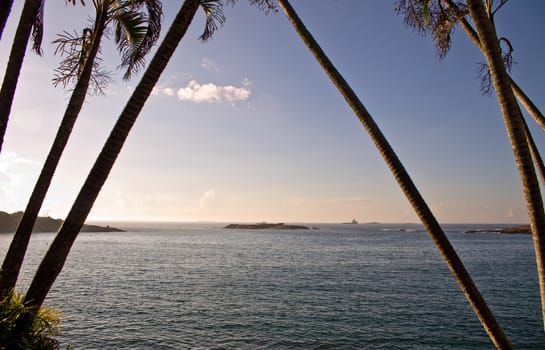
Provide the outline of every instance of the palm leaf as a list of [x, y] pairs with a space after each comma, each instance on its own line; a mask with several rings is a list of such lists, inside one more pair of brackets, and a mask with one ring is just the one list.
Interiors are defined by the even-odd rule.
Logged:
[[223, 3], [218, 0], [201, 0], [201, 7], [204, 12], [206, 17], [205, 28], [199, 39], [205, 42], [211, 39], [213, 35], [216, 31], [222, 27], [226, 20], [225, 16], [223, 12]]
[[[76, 83], [81, 75], [91, 47], [93, 31], [89, 28], [85, 28], [80, 35], [76, 32], [72, 33], [65, 31], [57, 36], [57, 38], [53, 43], [57, 45], [55, 53], [63, 57], [59, 65], [54, 71], [53, 85], [56, 86], [60, 84], [65, 88]], [[106, 86], [111, 82], [110, 73], [106, 71], [102, 68], [102, 60], [98, 54], [93, 63], [93, 71], [91, 77], [90, 94], [103, 94]]]
[[[116, 29], [116, 43], [118, 43], [118, 48], [122, 54], [122, 62], [121, 67], [126, 67], [127, 69], [122, 79], [127, 80], [144, 66], [144, 57], [159, 38], [161, 28], [162, 12], [162, 6], [161, 1], [155, 0], [126, 0], [117, 9], [118, 15], [114, 16], [117, 22]], [[147, 16], [140, 12], [145, 5]]]

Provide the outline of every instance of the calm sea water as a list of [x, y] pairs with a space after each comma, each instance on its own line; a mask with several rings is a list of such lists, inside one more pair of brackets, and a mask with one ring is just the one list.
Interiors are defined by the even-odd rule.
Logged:
[[[492, 345], [426, 233], [418, 225], [318, 225], [319, 231], [260, 231], [224, 230], [220, 224], [180, 224], [176, 225], [126, 226], [127, 232], [80, 234], [64, 270], [47, 299], [47, 304], [63, 311], [62, 342], [76, 349], [492, 349]], [[463, 230], [479, 226], [446, 225], [445, 230], [503, 328], [517, 349], [545, 349], [545, 336], [540, 318], [540, 302], [531, 236], [527, 235], [464, 234]], [[26, 286], [54, 234], [36, 234], [32, 240], [20, 287]], [[11, 235], [0, 235], [0, 255], [4, 255]]]

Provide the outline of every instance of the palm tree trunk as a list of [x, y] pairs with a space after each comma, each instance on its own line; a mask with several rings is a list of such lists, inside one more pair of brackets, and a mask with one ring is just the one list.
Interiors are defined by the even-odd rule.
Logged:
[[437, 247], [455, 278], [496, 347], [507, 349], [512, 347], [491, 311], [488, 307], [461, 261], [429, 208], [402, 164], [373, 119], [351, 88], [334, 66], [305, 27], [287, 0], [278, 0], [279, 4], [301, 38], [322, 67], [333, 83], [351, 107], [372, 139], [396, 180], [429, 233], [433, 241]]
[[26, 0], [22, 12], [13, 42], [0, 93], [0, 153], [1, 151], [5, 134], [18, 79], [24, 58], [34, 20], [41, 6], [41, 0]]
[[13, 2], [13, 0], [2, 0], [2, 2], [0, 6], [0, 41], [2, 36], [2, 35], [10, 13]]
[[516, 163], [521, 177], [522, 186], [528, 211], [534, 244], [542, 304], [542, 315], [545, 320], [545, 213], [543, 207], [543, 203], [537, 179], [526, 140], [521, 112], [514, 95], [511, 82], [502, 60], [499, 43], [492, 24], [486, 14], [482, 0], [468, 0], [467, 3], [481, 43], [481, 50], [487, 61], [500, 107], [514, 154]]
[[545, 164], [535, 143], [525, 119], [522, 118], [523, 125], [526, 138], [531, 156], [541, 178], [542, 184], [545, 184]]
[[532, 101], [515, 82], [511, 79], [511, 83], [512, 89], [516, 98], [522, 105], [528, 113], [541, 128], [545, 132], [545, 117], [537, 107]]
[[[56, 278], [61, 271], [73, 244], [80, 230], [115, 162], [132, 127], [152, 90], [176, 49], [178, 44], [185, 34], [200, 4], [200, 0], [186, 0], [181, 8], [164, 39], [154, 56], [139, 83], [128, 101], [89, 174], [67, 217], [43, 259], [25, 296], [25, 304], [34, 309], [41, 306]], [[27, 314], [21, 322], [21, 326], [24, 330], [35, 315]]]
[[34, 188], [5, 258], [2, 267], [2, 274], [0, 278], [0, 296], [15, 288], [16, 283], [36, 219], [43, 203], [61, 156], [67, 144], [74, 125], [84, 103], [92, 74], [94, 61], [100, 48], [100, 44], [107, 22], [107, 8], [103, 7], [97, 11], [94, 33], [93, 43], [78, 81], [71, 95], [69, 102], [53, 143]]

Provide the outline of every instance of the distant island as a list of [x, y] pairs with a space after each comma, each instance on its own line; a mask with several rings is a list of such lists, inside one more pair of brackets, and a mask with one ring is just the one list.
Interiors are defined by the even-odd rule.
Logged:
[[531, 234], [531, 232], [530, 225], [521, 225], [523, 226], [519, 226], [497, 229], [487, 229], [469, 230], [465, 231], [465, 233], [472, 234], [489, 233], [508, 234]]
[[[10, 214], [6, 212], [0, 211], [0, 233], [14, 233], [23, 215], [23, 212], [17, 212]], [[57, 232], [64, 221], [60, 219], [56, 219], [49, 217], [38, 217], [34, 226], [33, 232]], [[123, 230], [108, 226], [88, 225], [86, 224], [82, 226], [81, 232], [123, 232]]]
[[286, 230], [309, 229], [309, 227], [300, 225], [287, 225], [283, 223], [257, 223], [255, 224], [230, 224], [224, 227], [226, 229], [249, 229], [254, 230], [265, 229]]

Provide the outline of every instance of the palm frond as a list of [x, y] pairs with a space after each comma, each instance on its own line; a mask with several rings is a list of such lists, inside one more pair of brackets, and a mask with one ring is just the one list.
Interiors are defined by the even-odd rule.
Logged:
[[[491, 96], [494, 89], [492, 78], [489, 67], [486, 63], [479, 63], [476, 71], [479, 77], [480, 81], [480, 89], [482, 94], [487, 96]], [[513, 53], [514, 49], [509, 40], [504, 37], [499, 38], [500, 46], [501, 51], [504, 64], [508, 72], [511, 72], [512, 67], [516, 62], [513, 57]], [[503, 46], [507, 46], [505, 50]]]
[[445, 57], [451, 46], [451, 38], [458, 20], [458, 18], [450, 11], [442, 9], [435, 19], [435, 23], [431, 28], [433, 40], [434, 40], [437, 51], [438, 56], [441, 60]]
[[[93, 31], [89, 28], [85, 28], [80, 34], [76, 32], [72, 33], [65, 31], [57, 36], [59, 37], [53, 43], [57, 45], [55, 53], [63, 57], [59, 65], [54, 71], [53, 86], [57, 86], [62, 83], [63, 88], [71, 91], [73, 87], [80, 77], [87, 59], [92, 43]], [[89, 93], [97, 95], [104, 94], [104, 89], [111, 81], [110, 73], [106, 71], [102, 68], [102, 60], [99, 52], [93, 63]]]
[[[403, 19], [406, 25], [416, 32], [420, 34], [425, 34], [429, 29], [429, 22], [431, 21], [431, 17], [429, 13], [429, 5], [428, 1], [418, 0], [398, 0], [395, 4], [394, 9], [397, 14], [403, 16]], [[427, 24], [426, 18], [428, 18], [428, 22]]]
[[442, 0], [400, 0], [396, 2], [395, 8], [396, 14], [402, 15], [405, 24], [418, 33], [422, 35], [431, 34], [436, 46], [439, 59], [443, 59], [450, 48], [452, 34], [458, 21], [468, 14], [467, 6], [460, 2], [456, 2], [452, 1], [452, 6], [443, 7]]
[[[504, 63], [505, 66], [508, 72], [511, 72], [513, 65], [517, 63], [514, 59], [513, 54], [514, 49], [511, 43], [507, 38], [503, 37], [499, 38], [501, 53], [502, 51], [502, 56]], [[503, 46], [506, 46], [506, 50], [504, 50]], [[503, 44], [505, 45], [500, 45]]]
[[[206, 22], [204, 31], [199, 38], [201, 40], [205, 42], [211, 39], [214, 33], [222, 27], [226, 20], [223, 10], [223, 0], [201, 0], [200, 3], [201, 7], [205, 13], [206, 18]], [[271, 12], [278, 12], [277, 5], [275, 0], [248, 0], [251, 5], [256, 6], [267, 13]], [[226, 4], [234, 6], [238, 0], [225, 0]]]
[[160, 35], [162, 18], [163, 14], [161, 1], [155, 0], [132, 0], [136, 10], [140, 9], [144, 4], [146, 8], [147, 20], [147, 29], [145, 37], [142, 42], [140, 50], [145, 53], [147, 53], [151, 47], [155, 44], [158, 39]]
[[[278, 12], [278, 7], [276, 1], [277, 0], [248, 0], [251, 6], [256, 6], [261, 10], [268, 14], [270, 12]], [[237, 0], [226, 0], [226, 4], [228, 4], [234, 6]]]
[[216, 31], [222, 27], [226, 20], [225, 16], [223, 12], [223, 2], [219, 0], [201, 0], [201, 7], [205, 13], [206, 19], [205, 28], [199, 39], [205, 42], [211, 39], [213, 35]]
[[118, 50], [122, 56], [122, 61], [131, 63], [134, 59], [135, 54], [141, 46], [147, 32], [146, 17], [141, 13], [135, 12], [125, 9], [119, 9], [114, 17], [115, 23], [115, 34], [114, 39], [117, 45]]
[[480, 81], [480, 90], [483, 95], [488, 96], [490, 97], [494, 88], [493, 85], [492, 79], [488, 65], [485, 63], [478, 63], [476, 71]]
[[[118, 44], [118, 48], [122, 54], [122, 60], [121, 67], [127, 67], [123, 79], [127, 80], [144, 66], [144, 59], [146, 55], [159, 38], [161, 29], [162, 13], [162, 6], [161, 1], [155, 0], [129, 0], [117, 9], [121, 17], [114, 17], [117, 22], [116, 35], [116, 41]], [[127, 42], [123, 38], [118, 36], [118, 32], [121, 36], [125, 35], [131, 42], [131, 46], [127, 46]], [[140, 12], [145, 5], [147, 16]], [[130, 35], [138, 35], [138, 37]], [[125, 47], [120, 47], [120, 44]]]

